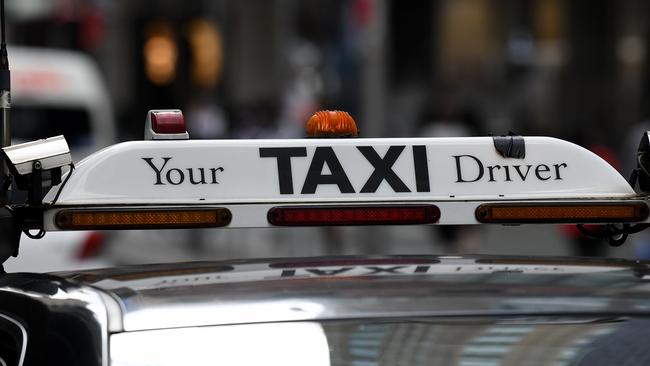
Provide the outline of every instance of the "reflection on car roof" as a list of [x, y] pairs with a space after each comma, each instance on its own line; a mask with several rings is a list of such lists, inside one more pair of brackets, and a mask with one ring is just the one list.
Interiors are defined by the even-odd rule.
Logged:
[[645, 285], [646, 264], [636, 261], [545, 259], [506, 257], [397, 256], [393, 257], [337, 257], [318, 259], [265, 260], [152, 265], [58, 274], [72, 281], [82, 281], [111, 295], [120, 305], [124, 330], [138, 330], [214, 324], [228, 324], [302, 320], [413, 316], [489, 316], [629, 314], [646, 311], [640, 305], [650, 299], [650, 293]]

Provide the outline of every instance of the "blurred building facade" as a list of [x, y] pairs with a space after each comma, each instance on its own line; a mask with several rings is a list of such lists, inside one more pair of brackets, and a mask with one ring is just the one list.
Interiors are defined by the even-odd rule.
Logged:
[[588, 143], [607, 143], [624, 139], [625, 127], [647, 119], [648, 77], [648, 4], [642, 1], [482, 0], [429, 0], [415, 4], [393, 0], [264, 0], [110, 1], [97, 0], [13, 1], [8, 6], [12, 43], [39, 46], [73, 48], [89, 52], [98, 60], [107, 77], [124, 138], [137, 136], [144, 111], [150, 108], [176, 107], [197, 108], [206, 121], [212, 112], [223, 126], [212, 134], [244, 136], [285, 132], [289, 137], [313, 110], [324, 107], [347, 109], [357, 117], [365, 136], [403, 136], [416, 134], [424, 119], [471, 113], [480, 133], [503, 133], [511, 130], [523, 134], [550, 134]]

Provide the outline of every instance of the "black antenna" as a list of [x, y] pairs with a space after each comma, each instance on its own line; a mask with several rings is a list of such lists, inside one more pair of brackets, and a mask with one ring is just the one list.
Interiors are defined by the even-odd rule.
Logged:
[[[1, 147], [5, 147], [11, 145], [11, 141], [9, 113], [11, 103], [10, 88], [10, 75], [9, 66], [6, 43], [5, 18], [5, 4], [4, 0], [0, 0], [0, 36], [1, 40], [0, 45], [0, 143]], [[0, 206], [7, 204], [9, 200], [8, 195], [8, 189], [10, 176], [5, 161], [0, 161]]]
[[[4, 159], [0, 158], [0, 230], [3, 234], [0, 237], [0, 273], [4, 273], [4, 269], [2, 265], [8, 257], [17, 255], [20, 236], [20, 229], [12, 211], [7, 205], [9, 204], [9, 188], [11, 184], [11, 177], [8, 168]], [[9, 121], [10, 97], [10, 75], [5, 36], [5, 4], [4, 0], [0, 0], [0, 70], [0, 148], [11, 145], [10, 125]], [[5, 237], [5, 233], [10, 234]]]
[[2, 47], [5, 51], [5, 55], [6, 53], [6, 47], [5, 26], [5, 11], [4, 0], [1, 0], [0, 3], [0, 22], [1, 20], [0, 25], [2, 33], [1, 34], [1, 41]]
[[[0, 101], [0, 109], [10, 109], [10, 100], [9, 96], [10, 90], [10, 75], [8, 57], [6, 44], [5, 9], [5, 4], [4, 0], [0, 0], [0, 26], [1, 30], [0, 39], [1, 39], [0, 46], [0, 91], [3, 97]], [[4, 98], [4, 94], [7, 94], [6, 104]], [[5, 136], [6, 138], [11, 136]]]

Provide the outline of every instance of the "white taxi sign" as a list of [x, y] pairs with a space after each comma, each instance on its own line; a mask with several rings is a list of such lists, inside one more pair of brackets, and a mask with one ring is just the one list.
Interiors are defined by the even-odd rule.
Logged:
[[572, 143], [548, 137], [524, 137], [526, 153], [524, 158], [507, 158], [498, 153], [491, 137], [466, 138], [352, 139], [248, 140], [152, 141], [127, 142], [104, 149], [82, 161], [64, 185], [52, 188], [43, 203], [52, 203], [57, 195], [56, 206], [78, 205], [167, 204], [231, 204], [329, 202], [480, 201], [491, 200], [544, 199], [633, 198], [636, 192], [616, 170], [595, 154]]
[[[592, 152], [569, 142], [546, 137], [497, 136], [493, 137], [370, 139], [351, 138], [359, 132], [348, 113], [333, 111], [315, 113], [308, 123], [308, 139], [284, 140], [175, 140], [187, 136], [181, 112], [177, 111], [153, 111], [146, 130], [159, 135], [160, 139], [122, 143], [102, 150], [84, 159], [42, 197], [45, 188], [59, 181], [61, 166], [44, 175], [40, 168], [44, 157], [35, 156], [34, 171], [22, 177], [23, 188], [28, 191], [28, 204], [5, 207], [5, 220], [0, 223], [15, 230], [17, 241], [21, 231], [30, 237], [40, 238], [49, 230], [93, 230], [274, 227], [364, 225], [547, 224], [576, 224], [585, 235], [608, 239], [611, 245], [621, 245], [628, 235], [650, 227], [650, 140], [645, 133], [637, 153], [637, 166], [628, 182], [610, 165]], [[603, 224], [597, 232], [580, 224]]]

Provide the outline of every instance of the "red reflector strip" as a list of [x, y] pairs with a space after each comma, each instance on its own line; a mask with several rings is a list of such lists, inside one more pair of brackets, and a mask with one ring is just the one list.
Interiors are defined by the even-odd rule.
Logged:
[[267, 217], [269, 222], [273, 225], [282, 226], [326, 226], [349, 225], [396, 225], [429, 224], [437, 222], [440, 217], [440, 211], [438, 207], [433, 205], [376, 205], [374, 206], [297, 206], [275, 207], [269, 210]]
[[229, 224], [232, 217], [231, 212], [224, 208], [216, 208], [212, 209], [145, 209], [139, 210], [135, 209], [127, 210], [122, 209], [80, 210], [71, 209], [58, 212], [56, 216], [55, 221], [58, 227], [65, 230], [123, 229], [189, 228], [221, 227]]
[[634, 202], [630, 203], [589, 203], [537, 204], [482, 204], [476, 210], [476, 219], [482, 223], [606, 223], [639, 222], [648, 218], [648, 207], [645, 203]]
[[155, 133], [164, 134], [178, 134], [187, 132], [186, 129], [184, 117], [181, 111], [159, 111], [157, 112], [152, 112], [151, 115], [152, 129]]

